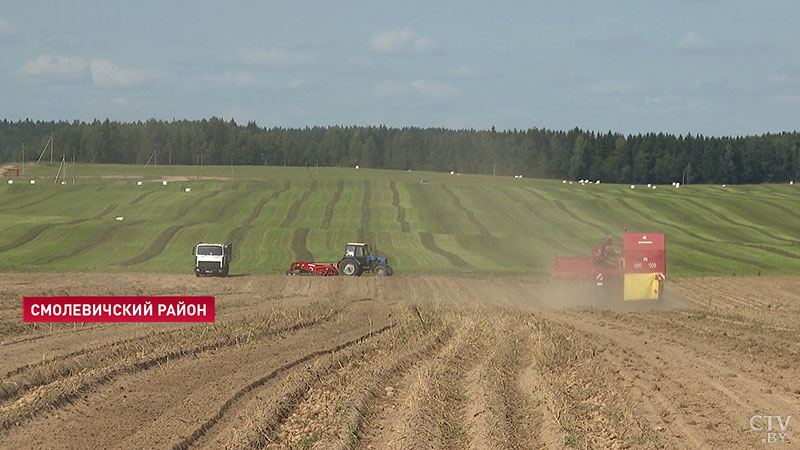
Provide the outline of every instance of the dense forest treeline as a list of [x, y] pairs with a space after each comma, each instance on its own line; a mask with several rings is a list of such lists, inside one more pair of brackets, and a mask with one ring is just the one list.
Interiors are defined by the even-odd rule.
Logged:
[[358, 164], [370, 168], [427, 170], [490, 174], [495, 170], [498, 175], [522, 174], [528, 177], [586, 179], [625, 183], [666, 183], [683, 180], [693, 183], [745, 183], [782, 182], [800, 177], [800, 132], [737, 137], [678, 136], [660, 133], [629, 135], [609, 132], [604, 134], [579, 130], [555, 131], [536, 128], [510, 131], [369, 127], [262, 128], [252, 122], [244, 126], [217, 118], [197, 121], [157, 121], [123, 123], [111, 121], [76, 122], [0, 121], [0, 161], [21, 161], [23, 142], [26, 149], [26, 160], [36, 160], [52, 133], [57, 160], [63, 154], [82, 162], [143, 164], [156, 152], [158, 164], [195, 164], [201, 156], [203, 164], [345, 166]]

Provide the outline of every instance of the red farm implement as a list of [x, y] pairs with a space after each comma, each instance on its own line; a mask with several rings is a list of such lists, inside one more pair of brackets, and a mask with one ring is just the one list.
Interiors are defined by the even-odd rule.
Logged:
[[301, 275], [305, 274], [309, 275], [330, 276], [335, 276], [339, 275], [338, 264], [329, 264], [314, 262], [299, 261], [291, 263], [289, 270], [286, 271], [287, 275]]
[[554, 275], [556, 279], [580, 281], [613, 290], [621, 288], [622, 300], [653, 300], [662, 298], [666, 269], [666, 256], [665, 237], [663, 233], [625, 233], [622, 245], [614, 241], [610, 235], [605, 243], [592, 248], [591, 256], [575, 257], [555, 256]]

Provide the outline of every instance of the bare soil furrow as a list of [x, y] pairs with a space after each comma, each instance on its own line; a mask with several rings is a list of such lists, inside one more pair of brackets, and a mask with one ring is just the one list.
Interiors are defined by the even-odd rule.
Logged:
[[275, 369], [266, 375], [252, 382], [239, 390], [222, 405], [214, 416], [209, 419], [193, 432], [189, 437], [173, 446], [173, 449], [187, 449], [219, 422], [230, 408], [243, 397], [252, 391], [275, 377], [315, 358], [325, 355], [332, 354], [362, 342], [367, 339], [391, 329], [394, 325], [387, 325], [379, 329], [370, 332], [357, 338], [338, 345], [332, 348], [316, 351]]
[[[158, 336], [145, 338], [147, 345], [140, 345], [139, 340], [121, 343], [120, 348], [111, 347], [103, 350], [95, 362], [76, 370], [71, 365], [64, 368], [46, 368], [38, 374], [23, 372], [23, 379], [7, 384], [5, 379], [3, 386], [6, 391], [5, 400], [0, 407], [0, 432], [29, 419], [47, 409], [58, 408], [110, 381], [121, 374], [131, 374], [191, 355], [196, 356], [205, 352], [240, 345], [243, 341], [250, 342], [300, 330], [332, 319], [339, 310], [332, 309], [306, 320], [298, 315], [296, 322], [271, 328], [258, 324], [239, 330], [235, 328], [231, 334], [225, 335], [225, 329], [212, 333], [206, 333], [206, 329], [196, 327], [188, 329], [182, 339], [169, 338], [170, 345], [164, 346]], [[186, 344], [197, 340], [208, 337], [206, 343], [191, 345]]]

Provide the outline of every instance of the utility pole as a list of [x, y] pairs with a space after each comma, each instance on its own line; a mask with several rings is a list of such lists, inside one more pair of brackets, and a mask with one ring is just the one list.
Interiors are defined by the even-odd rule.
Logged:
[[51, 147], [50, 158], [50, 162], [53, 163], [53, 154], [54, 140], [54, 136], [55, 135], [51, 134]]
[[75, 177], [76, 165], [75, 154], [73, 151], [73, 178], [72, 183], [74, 186], [75, 182]]
[[494, 163], [493, 166], [493, 185], [495, 184], [496, 174], [496, 163]]
[[25, 170], [25, 150], [24, 141], [22, 144], [22, 176], [24, 176]]

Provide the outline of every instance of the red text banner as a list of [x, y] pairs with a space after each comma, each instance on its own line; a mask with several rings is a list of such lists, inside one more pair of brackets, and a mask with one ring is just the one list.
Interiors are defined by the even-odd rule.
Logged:
[[65, 297], [23, 297], [23, 322], [215, 322], [215, 297], [211, 296], [67, 296]]

